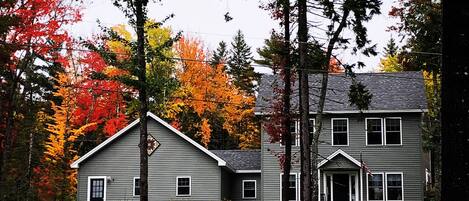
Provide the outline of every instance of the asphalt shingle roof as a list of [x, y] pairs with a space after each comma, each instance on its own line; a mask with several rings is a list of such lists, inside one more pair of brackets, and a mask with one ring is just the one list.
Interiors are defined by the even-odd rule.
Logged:
[[261, 155], [260, 150], [209, 150], [213, 153], [227, 162], [230, 167], [235, 170], [261, 170]]
[[[380, 73], [356, 73], [356, 80], [364, 84], [373, 96], [369, 110], [420, 110], [427, 109], [424, 81], [422, 72], [414, 71], [412, 72]], [[350, 105], [348, 95], [349, 88], [352, 83], [351, 78], [347, 77], [343, 74], [329, 74], [328, 87], [324, 109], [325, 112], [342, 111], [357, 111], [356, 107]], [[273, 100], [281, 98], [282, 97], [272, 92], [276, 84], [279, 89], [283, 88], [283, 83], [278, 75], [263, 75], [261, 79], [258, 95], [256, 102], [255, 112], [260, 113], [269, 113], [273, 110], [271, 104]], [[309, 75], [310, 91], [310, 112], [316, 112], [322, 75], [316, 74]], [[298, 111], [298, 102], [299, 97], [298, 88], [298, 81], [296, 81], [292, 87], [292, 96], [291, 103], [293, 111]]]

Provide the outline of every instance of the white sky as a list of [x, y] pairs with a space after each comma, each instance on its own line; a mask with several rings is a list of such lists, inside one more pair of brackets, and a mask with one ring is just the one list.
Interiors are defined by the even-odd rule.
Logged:
[[[150, 3], [149, 10], [149, 17], [159, 21], [171, 13], [176, 15], [164, 25], [170, 26], [175, 31], [184, 31], [182, 34], [200, 38], [204, 43], [206, 48], [211, 50], [215, 49], [220, 41], [231, 42], [233, 36], [238, 29], [242, 30], [255, 58], [257, 57], [256, 49], [262, 47], [264, 43], [264, 39], [269, 38], [272, 29], [279, 30], [278, 22], [274, 21], [270, 18], [269, 13], [259, 8], [260, 2], [266, 0], [163, 0], [158, 3]], [[72, 27], [71, 31], [74, 36], [80, 36], [86, 38], [92, 35], [100, 32], [96, 19], [106, 26], [112, 26], [117, 24], [128, 23], [121, 11], [112, 5], [111, 0], [85, 0], [85, 8], [83, 11], [83, 21]], [[392, 33], [386, 31], [387, 27], [397, 21], [390, 18], [387, 14], [394, 0], [384, 0], [381, 11], [382, 15], [373, 17], [375, 18], [367, 24], [369, 38], [373, 43], [377, 43], [379, 52], [383, 51], [382, 47], [385, 46]], [[345, 63], [359, 60], [364, 61], [367, 67], [357, 71], [362, 72], [375, 71], [381, 57], [380, 53], [375, 57], [371, 57], [352, 55], [350, 53], [338, 51], [334, 53]], [[229, 11], [233, 20], [225, 23], [224, 14]], [[314, 33], [317, 31], [311, 30], [309, 31]], [[256, 70], [263, 71], [261, 68]]]

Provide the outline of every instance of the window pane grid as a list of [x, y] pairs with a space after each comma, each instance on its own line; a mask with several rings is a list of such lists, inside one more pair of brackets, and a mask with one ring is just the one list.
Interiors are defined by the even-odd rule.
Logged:
[[177, 181], [177, 195], [190, 195], [190, 178], [178, 178]]
[[252, 198], [256, 197], [256, 186], [254, 181], [247, 181], [243, 182], [243, 190], [244, 188], [243, 196], [246, 198]]
[[386, 144], [401, 144], [401, 128], [400, 124], [401, 120], [399, 119], [393, 119], [387, 118], [386, 121]]
[[333, 145], [347, 145], [348, 143], [348, 134], [347, 130], [348, 130], [347, 120], [345, 119], [339, 119], [341, 120], [334, 119], [336, 120], [332, 120], [332, 124], [333, 140]]
[[368, 119], [366, 120], [367, 130], [367, 140], [368, 144], [373, 145], [380, 144], [378, 145], [382, 144], [382, 120], [380, 119]]

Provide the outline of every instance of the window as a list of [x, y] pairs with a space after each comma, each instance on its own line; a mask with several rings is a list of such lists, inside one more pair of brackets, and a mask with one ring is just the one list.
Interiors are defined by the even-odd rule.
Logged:
[[348, 144], [348, 119], [334, 119], [334, 118], [330, 121], [332, 121], [332, 145], [343, 145], [347, 146]]
[[[298, 146], [299, 144], [299, 137], [298, 139], [299, 133], [299, 122], [296, 120], [292, 119], [290, 124], [289, 131], [290, 129], [291, 139], [291, 145], [294, 146]], [[285, 145], [284, 142], [280, 141], [281, 142], [281, 146], [283, 146]]]
[[[288, 200], [291, 201], [296, 201], [297, 199], [297, 193], [298, 195], [297, 188], [297, 178], [295, 173], [291, 173], [289, 179], [289, 196]], [[280, 183], [282, 189], [282, 175], [284, 174], [281, 174], [280, 177]], [[280, 197], [282, 197], [281, 194], [282, 190], [280, 188]]]
[[382, 129], [382, 119], [380, 118], [367, 118], [366, 121], [366, 129], [367, 141], [367, 145], [382, 145], [382, 134], [383, 136]]
[[177, 183], [176, 191], [176, 196], [190, 196], [191, 194], [191, 177], [187, 176], [176, 177]]
[[385, 137], [385, 143], [388, 145], [401, 145], [401, 119], [399, 118], [385, 118], [385, 130], [386, 128]]
[[88, 200], [91, 201], [105, 201], [106, 193], [106, 177], [104, 176], [91, 176], [93, 177], [88, 177], [88, 188], [89, 186], [88, 193]]
[[315, 121], [314, 119], [310, 119], [309, 122], [309, 130], [310, 136], [313, 136], [315, 129]]
[[133, 180], [133, 196], [139, 196], [140, 194], [140, 178], [138, 177], [134, 177]]
[[384, 187], [383, 173], [373, 173], [372, 175], [368, 175], [368, 200], [378, 201], [381, 200], [381, 201], [384, 200], [384, 191], [383, 185]]
[[245, 199], [255, 199], [256, 197], [256, 180], [243, 180], [242, 183], [242, 198]]
[[387, 200], [392, 201], [402, 201], [403, 199], [403, 192], [402, 177], [402, 173], [386, 173], [386, 196]]

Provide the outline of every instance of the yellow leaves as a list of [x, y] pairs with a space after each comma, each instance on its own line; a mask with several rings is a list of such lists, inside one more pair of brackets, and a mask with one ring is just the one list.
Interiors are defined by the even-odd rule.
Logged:
[[[182, 38], [175, 47], [179, 57], [183, 59], [181, 63], [181, 67], [177, 73], [177, 77], [180, 82], [180, 87], [176, 94], [178, 95], [175, 99], [183, 102], [185, 106], [197, 114], [201, 120], [200, 125], [196, 125], [201, 134], [202, 143], [207, 146], [210, 141], [209, 118], [214, 116], [221, 116], [224, 120], [223, 127], [231, 136], [244, 141], [249, 144], [253, 141], [255, 137], [250, 137], [258, 134], [255, 123], [244, 117], [254, 117], [253, 109], [254, 97], [248, 96], [232, 84], [228, 76], [224, 70], [222, 64], [212, 67], [206, 62], [200, 62], [206, 60], [206, 54], [200, 41], [196, 39]], [[239, 147], [246, 148], [249, 146], [242, 143]]]
[[381, 59], [379, 67], [381, 71], [386, 72], [399, 72], [403, 71], [402, 65], [399, 62], [398, 55], [393, 55], [395, 56], [388, 56], [382, 59]]

